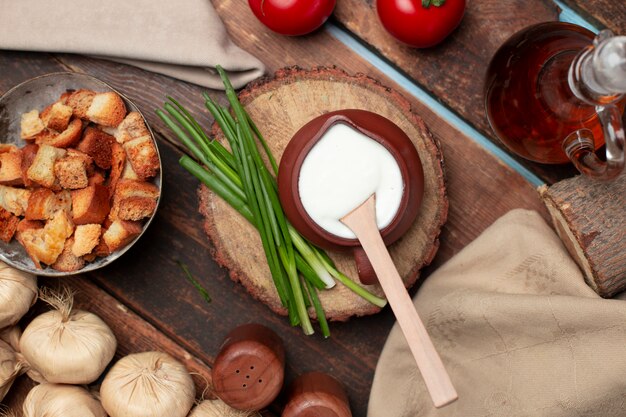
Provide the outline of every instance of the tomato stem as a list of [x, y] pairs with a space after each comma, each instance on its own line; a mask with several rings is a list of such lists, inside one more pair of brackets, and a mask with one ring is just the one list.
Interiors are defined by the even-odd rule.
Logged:
[[425, 8], [429, 8], [431, 4], [432, 5], [436, 7], [441, 7], [445, 2], [445, 0], [422, 0], [422, 6]]

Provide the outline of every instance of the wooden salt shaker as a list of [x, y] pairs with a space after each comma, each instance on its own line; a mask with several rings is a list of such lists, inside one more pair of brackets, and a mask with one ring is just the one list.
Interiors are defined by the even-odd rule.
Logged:
[[236, 409], [249, 411], [262, 409], [268, 406], [280, 393], [284, 380], [285, 354], [283, 343], [279, 336], [267, 327], [257, 324], [246, 324], [236, 328], [228, 334], [216, 358], [213, 369], [213, 381], [215, 394], [228, 405]]
[[287, 396], [287, 402], [281, 417], [352, 417], [348, 398], [341, 384], [334, 378], [326, 374], [319, 372], [311, 372], [299, 376], [290, 386]]

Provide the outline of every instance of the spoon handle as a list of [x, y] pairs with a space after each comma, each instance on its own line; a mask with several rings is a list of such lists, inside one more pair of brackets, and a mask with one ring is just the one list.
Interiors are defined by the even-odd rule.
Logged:
[[370, 261], [405, 337], [430, 394], [435, 407], [439, 408], [456, 400], [458, 396], [447, 372], [430, 338], [396, 269], [380, 234], [375, 217], [375, 197], [373, 194], [367, 201], [340, 220], [355, 233]]

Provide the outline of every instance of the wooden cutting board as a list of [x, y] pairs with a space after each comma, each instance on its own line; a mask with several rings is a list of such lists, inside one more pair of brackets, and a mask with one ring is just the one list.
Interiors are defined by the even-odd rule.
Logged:
[[[390, 247], [390, 253], [407, 288], [415, 283], [422, 267], [429, 264], [439, 248], [439, 233], [447, 217], [448, 203], [446, 195], [442, 154], [438, 145], [419, 116], [412, 111], [410, 103], [398, 93], [363, 75], [352, 76], [336, 68], [321, 68], [307, 71], [294, 67], [277, 71], [273, 78], [262, 80], [250, 85], [240, 93], [240, 99], [266, 139], [278, 161], [292, 136], [305, 123], [321, 114], [340, 109], [362, 109], [377, 113], [391, 120], [406, 132], [418, 150], [425, 174], [425, 188], [423, 201], [417, 220], [405, 236]], [[214, 246], [213, 255], [217, 262], [228, 269], [232, 279], [239, 282], [255, 297], [280, 314], [286, 314], [274, 286], [257, 231], [231, 207], [202, 185], [199, 190], [200, 210], [205, 219], [204, 228]], [[328, 319], [339, 321], [347, 320], [350, 316], [362, 316], [378, 312], [379, 308], [368, 303], [340, 284], [319, 294]], [[330, 253], [339, 269], [358, 283], [356, 266], [350, 254]], [[377, 285], [367, 287], [372, 292], [382, 296], [381, 288]], [[315, 316], [312, 308], [309, 315]]]

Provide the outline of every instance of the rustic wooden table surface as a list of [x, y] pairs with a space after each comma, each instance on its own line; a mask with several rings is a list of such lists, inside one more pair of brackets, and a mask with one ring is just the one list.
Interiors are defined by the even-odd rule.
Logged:
[[[67, 70], [92, 74], [126, 93], [145, 113], [158, 139], [164, 167], [163, 199], [156, 218], [144, 237], [123, 257], [105, 269], [66, 281], [80, 292], [78, 304], [102, 315], [117, 333], [122, 351], [164, 349], [185, 361], [198, 374], [197, 381], [200, 386], [210, 379], [210, 366], [227, 331], [242, 323], [259, 322], [271, 327], [283, 337], [287, 350], [287, 382], [304, 371], [319, 370], [332, 374], [346, 385], [355, 417], [364, 417], [376, 363], [394, 319], [389, 307], [374, 316], [331, 324], [332, 337], [326, 341], [319, 335], [308, 337], [253, 299], [211, 259], [209, 241], [203, 234], [201, 217], [197, 212], [197, 181], [177, 165], [181, 150], [152, 110], [161, 104], [167, 94], [177, 97], [197, 115], [203, 114], [198, 86], [123, 65], [77, 55], [0, 51], [0, 94], [25, 79], [46, 73]], [[440, 142], [445, 160], [450, 212], [441, 236], [441, 247], [432, 265], [422, 271], [422, 279], [456, 253], [505, 212], [519, 207], [537, 210], [548, 218], [533, 184], [475, 140], [458, 130], [388, 76], [342, 41], [347, 37], [382, 58], [498, 146], [485, 118], [481, 83], [489, 60], [499, 45], [515, 31], [533, 23], [558, 19], [560, 9], [550, 0], [493, 0], [471, 1], [461, 27], [441, 45], [429, 50], [412, 50], [397, 43], [379, 26], [373, 0], [338, 0], [333, 19], [321, 30], [306, 37], [290, 38], [271, 33], [255, 19], [244, 0], [212, 0], [235, 42], [264, 61], [270, 74], [281, 67], [296, 65], [305, 68], [336, 65], [350, 73], [365, 73], [406, 96]], [[569, 6], [599, 27], [607, 26], [619, 33], [626, 34], [626, 3], [612, 0], [564, 0]], [[548, 184], [574, 174], [571, 167], [550, 167], [519, 160], [522, 165]], [[208, 305], [186, 281], [175, 260], [185, 262], [214, 298]], [[15, 405], [25, 393], [28, 382], [21, 380], [7, 400]], [[266, 414], [279, 415], [280, 400]], [[224, 103], [221, 92], [209, 91], [211, 95]]]

